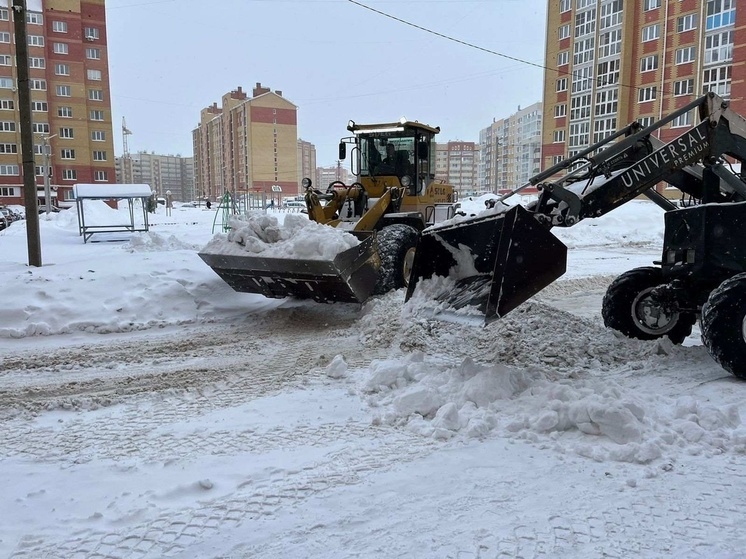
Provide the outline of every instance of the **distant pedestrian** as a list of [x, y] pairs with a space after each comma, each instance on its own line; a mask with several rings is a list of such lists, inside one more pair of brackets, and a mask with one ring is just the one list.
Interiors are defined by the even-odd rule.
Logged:
[[208, 210], [210, 210], [212, 205], [210, 201], [211, 200], [207, 200], [206, 202], [206, 206]]

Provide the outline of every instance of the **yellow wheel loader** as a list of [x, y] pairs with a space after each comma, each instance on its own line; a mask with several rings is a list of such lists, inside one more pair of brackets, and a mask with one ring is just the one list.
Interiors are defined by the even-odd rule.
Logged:
[[309, 178], [304, 178], [306, 212], [309, 219], [323, 225], [343, 229], [360, 239], [360, 244], [337, 254], [333, 260], [317, 260], [268, 257], [261, 254], [226, 254], [203, 251], [198, 254], [221, 278], [237, 291], [257, 293], [274, 298], [293, 297], [311, 299], [320, 302], [363, 302], [371, 296], [407, 286], [420, 234], [425, 228], [453, 218], [460, 209], [453, 186], [435, 181], [435, 136], [441, 129], [403, 119], [399, 122], [360, 125], [350, 121], [347, 128], [353, 135], [340, 140], [339, 159], [346, 159], [349, 145], [352, 171], [356, 180], [348, 185], [336, 180], [323, 189], [317, 189]]

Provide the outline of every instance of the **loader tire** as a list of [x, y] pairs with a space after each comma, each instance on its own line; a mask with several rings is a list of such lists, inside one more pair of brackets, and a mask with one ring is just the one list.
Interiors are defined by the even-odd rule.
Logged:
[[664, 283], [661, 269], [656, 267], [644, 267], [628, 271], [616, 278], [608, 288], [602, 302], [602, 314], [605, 326], [618, 331], [628, 337], [643, 340], [652, 340], [667, 336], [673, 344], [681, 344], [691, 332], [696, 319], [695, 314], [668, 310], [660, 306], [650, 295], [654, 288]]
[[741, 379], [746, 380], [746, 273], [741, 273], [727, 280], [711, 292], [702, 309], [701, 319], [702, 341], [713, 359], [726, 370]]
[[390, 291], [402, 288], [408, 285], [419, 235], [416, 229], [408, 225], [400, 224], [392, 224], [381, 229], [377, 234], [378, 251], [381, 261], [381, 267], [379, 271], [379, 277], [373, 292], [376, 295], [384, 294]]

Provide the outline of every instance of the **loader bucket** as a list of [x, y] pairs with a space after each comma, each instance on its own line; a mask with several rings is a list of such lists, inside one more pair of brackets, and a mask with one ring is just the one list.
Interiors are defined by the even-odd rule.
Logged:
[[437, 228], [430, 228], [424, 231], [418, 245], [406, 297], [408, 301], [415, 292], [418, 282], [436, 276], [455, 279], [455, 288], [452, 283], [441, 293], [433, 293], [435, 315], [461, 314], [466, 315], [468, 311], [483, 315], [486, 324], [505, 315], [565, 273], [566, 267], [567, 247], [535, 219], [532, 213], [521, 206], [514, 206], [506, 212], [472, 219]]
[[270, 298], [292, 297], [325, 303], [340, 302], [364, 302], [372, 293], [378, 278], [380, 259], [376, 251], [375, 236], [369, 232], [355, 232], [361, 243], [336, 255], [333, 260], [274, 258], [249, 253], [245, 255], [223, 254], [199, 252], [199, 257], [236, 291], [260, 294]]

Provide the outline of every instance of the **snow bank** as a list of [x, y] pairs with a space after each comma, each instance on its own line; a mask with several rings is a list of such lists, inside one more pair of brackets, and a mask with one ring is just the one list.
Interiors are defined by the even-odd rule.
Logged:
[[300, 214], [287, 214], [281, 226], [276, 217], [262, 213], [256, 212], [242, 216], [232, 217], [229, 223], [231, 230], [228, 234], [216, 234], [201, 251], [206, 253], [232, 255], [260, 254], [265, 257], [278, 258], [320, 260], [331, 260], [339, 253], [358, 245], [359, 241], [354, 235], [337, 228], [319, 224]]

